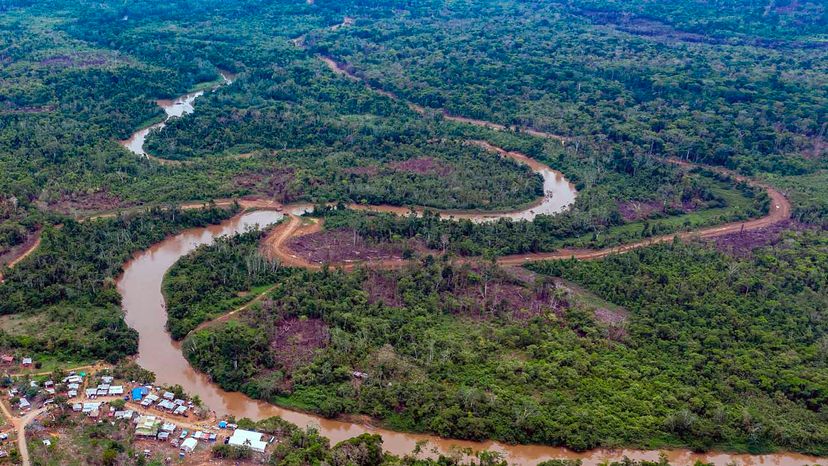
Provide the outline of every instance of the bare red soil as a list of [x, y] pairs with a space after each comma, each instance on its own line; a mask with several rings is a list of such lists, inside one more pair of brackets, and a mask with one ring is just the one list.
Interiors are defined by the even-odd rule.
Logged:
[[309, 363], [312, 359], [316, 350], [326, 347], [330, 339], [329, 327], [320, 319], [291, 317], [280, 321], [276, 326], [271, 342], [271, 346], [275, 360], [284, 370], [287, 375], [292, 374], [294, 370]]
[[291, 238], [287, 245], [288, 249], [293, 253], [308, 261], [319, 264], [328, 263], [338, 263], [356, 261], [396, 260], [401, 260], [406, 246], [401, 243], [368, 243], [353, 230], [347, 229], [337, 229], [313, 232], [309, 234]]
[[786, 220], [766, 227], [750, 230], [736, 232], [716, 237], [711, 240], [718, 250], [737, 257], [748, 257], [755, 249], [770, 246], [775, 246], [781, 242], [783, 231], [802, 231], [814, 228], [792, 220]]
[[67, 214], [73, 214], [79, 212], [102, 211], [112, 210], [121, 207], [129, 207], [132, 203], [125, 203], [116, 195], [105, 190], [92, 193], [88, 193], [74, 192], [61, 194], [60, 199], [49, 203], [49, 209], [55, 211]]
[[618, 202], [617, 204], [620, 214], [624, 220], [629, 222], [648, 218], [655, 213], [663, 212], [664, 207], [662, 202], [654, 201], [644, 202], [630, 201], [628, 202]]
[[363, 283], [363, 289], [368, 295], [368, 300], [370, 304], [381, 303], [389, 307], [402, 307], [403, 303], [397, 284], [396, 277], [373, 270], [369, 270], [366, 278]]
[[445, 176], [449, 174], [453, 171], [452, 167], [445, 163], [430, 157], [420, 157], [403, 161], [390, 163], [389, 166], [393, 170], [424, 175], [432, 175]]
[[503, 317], [519, 320], [526, 320], [552, 312], [563, 317], [563, 311], [570, 306], [563, 294], [557, 293], [553, 283], [546, 283], [537, 287], [508, 282], [498, 278], [485, 280], [456, 289], [446, 295], [447, 299], [456, 298], [455, 311], [461, 314], [480, 318]]
[[[37, 231], [28, 236], [22, 244], [16, 246], [1, 256], [0, 257], [0, 266], [4, 265], [11, 269], [16, 265], [34, 252], [40, 244], [41, 240], [41, 230], [37, 230]], [[0, 283], [4, 282], [4, 277], [2, 273], [0, 273]]]
[[[660, 243], [669, 242], [677, 238], [685, 239], [694, 238], [708, 239], [746, 231], [762, 229], [790, 219], [791, 211], [791, 204], [783, 194], [776, 189], [768, 185], [719, 167], [707, 167], [711, 170], [728, 175], [738, 182], [744, 182], [765, 189], [770, 197], [769, 211], [766, 216], [748, 221], [739, 221], [692, 231], [682, 232], [651, 237], [645, 240], [627, 244], [598, 250], [565, 248], [554, 252], [517, 254], [498, 258], [497, 263], [501, 265], [520, 265], [535, 261], [574, 258], [584, 260], [600, 259], [614, 254], [618, 254]], [[272, 257], [279, 258], [285, 265], [319, 269], [319, 263], [311, 261], [293, 251], [288, 246], [291, 237], [303, 235], [299, 230], [301, 219], [292, 216], [291, 221], [274, 231], [265, 241], [266, 249]], [[407, 263], [396, 258], [378, 258], [364, 261], [360, 264], [383, 268], [398, 268]], [[670, 162], [685, 168], [697, 167], [694, 163], [670, 158]], [[339, 263], [330, 262], [332, 265], [350, 269], [357, 264], [353, 262]], [[321, 231], [321, 225], [315, 224], [315, 231]], [[463, 259], [467, 262], [475, 262], [475, 259]]]
[[233, 178], [233, 182], [242, 188], [246, 188], [271, 198], [279, 202], [289, 202], [297, 197], [300, 194], [291, 189], [291, 183], [294, 179], [294, 170], [290, 168], [278, 167], [274, 167], [269, 169], [242, 174]]

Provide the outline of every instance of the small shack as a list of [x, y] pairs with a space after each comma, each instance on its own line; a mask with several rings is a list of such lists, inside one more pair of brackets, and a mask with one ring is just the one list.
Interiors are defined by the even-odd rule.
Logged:
[[138, 418], [135, 432], [137, 436], [150, 437], [156, 437], [159, 431], [159, 428], [162, 423], [156, 416], [149, 416], [145, 415]]
[[190, 452], [194, 451], [197, 446], [198, 442], [195, 438], [190, 437], [190, 438], [185, 439], [181, 444], [181, 448], [180, 446], [181, 451], [189, 453]]
[[257, 452], [263, 453], [267, 445], [266, 441], [262, 441], [262, 433], [240, 429], [236, 429], [228, 442], [231, 445], [242, 447], [247, 447]]

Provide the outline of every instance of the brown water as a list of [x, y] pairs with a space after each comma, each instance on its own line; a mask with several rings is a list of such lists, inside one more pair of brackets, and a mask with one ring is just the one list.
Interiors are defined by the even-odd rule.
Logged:
[[[599, 449], [579, 454], [563, 448], [532, 445], [506, 445], [495, 442], [474, 442], [445, 439], [434, 436], [402, 433], [376, 428], [365, 422], [348, 422], [331, 420], [289, 410], [251, 399], [241, 394], [223, 391], [211, 382], [207, 376], [194, 370], [183, 356], [180, 345], [173, 341], [164, 328], [167, 317], [161, 286], [164, 275], [179, 259], [201, 245], [211, 244], [217, 236], [237, 234], [254, 225], [264, 226], [278, 221], [284, 216], [278, 211], [261, 210], [242, 214], [219, 225], [189, 230], [161, 242], [136, 256], [126, 264], [117, 285], [121, 295], [127, 323], [139, 333], [139, 365], [155, 373], [160, 384], [180, 384], [187, 392], [199, 396], [218, 416], [229, 415], [259, 419], [276, 416], [301, 426], [315, 426], [334, 443], [365, 433], [382, 434], [385, 450], [398, 455], [410, 453], [420, 441], [428, 441], [427, 448], [446, 453], [455, 447], [502, 452], [510, 464], [533, 465], [544, 460], [556, 458], [581, 459], [586, 466], [597, 465], [608, 460], [620, 460], [626, 457], [639, 460], [657, 461], [661, 452], [641, 450], [609, 450]], [[552, 214], [561, 212], [575, 200], [576, 189], [557, 171], [520, 153], [508, 152], [480, 141], [471, 142], [527, 165], [544, 178], [544, 196], [530, 207], [512, 212], [494, 213], [466, 212], [445, 212], [445, 216], [483, 221], [489, 221], [504, 217], [530, 220], [540, 213]], [[677, 466], [693, 464], [696, 460], [724, 465], [734, 462], [745, 465], [796, 466], [807, 464], [828, 465], [828, 460], [791, 453], [769, 455], [695, 454], [687, 450], [672, 450], [665, 452], [671, 463]], [[159, 101], [170, 119], [194, 112], [193, 103], [203, 92], [184, 95], [173, 101]], [[124, 145], [138, 155], [147, 156], [142, 147], [147, 134], [154, 128], [163, 127], [163, 122], [135, 133]], [[284, 211], [300, 215], [311, 208], [308, 204], [284, 205]], [[408, 209], [390, 206], [362, 206], [362, 208], [406, 214]], [[225, 84], [233, 82], [225, 75]]]
[[[151, 131], [163, 129], [171, 118], [177, 118], [194, 112], [194, 101], [206, 92], [202, 90], [184, 95], [172, 100], [159, 100], [155, 102], [165, 111], [166, 116], [162, 122], [154, 124], [139, 130], [132, 134], [127, 140], [121, 141], [121, 144], [131, 152], [142, 157], [148, 157], [144, 149], [144, 145], [147, 137]], [[225, 85], [230, 85], [233, 81], [234, 77], [231, 73], [222, 72], [220, 73]], [[213, 90], [217, 89], [220, 86], [215, 86]]]
[[[264, 225], [275, 223], [282, 218], [282, 214], [275, 211], [254, 211], [237, 216], [219, 225], [189, 230], [163, 241], [137, 255], [127, 264], [117, 286], [122, 296], [127, 323], [140, 334], [138, 363], [143, 367], [156, 373], [159, 384], [180, 384], [187, 392], [198, 395], [208, 407], [221, 416], [226, 414], [254, 419], [277, 416], [301, 426], [314, 425], [334, 443], [367, 432], [383, 435], [385, 449], [399, 455], [410, 453], [418, 441], [428, 441], [429, 447], [446, 453], [453, 446], [478, 450], [484, 449], [502, 452], [511, 463], [528, 466], [550, 458], [570, 458], [583, 460], [585, 465], [596, 465], [607, 460], [619, 460], [626, 456], [635, 459], [658, 460], [660, 451], [624, 450], [595, 450], [584, 453], [576, 453], [563, 448], [529, 445], [505, 445], [495, 442], [473, 442], [449, 440], [433, 436], [401, 433], [376, 428], [360, 422], [346, 422], [330, 420], [281, 408], [251, 399], [238, 393], [227, 393], [211, 383], [205, 375], [195, 371], [183, 357], [180, 346], [172, 341], [164, 326], [167, 318], [161, 284], [166, 271], [182, 257], [202, 244], [210, 244], [218, 236], [236, 234], [255, 224]], [[676, 466], [691, 464], [697, 460], [723, 465], [735, 461], [744, 465], [796, 466], [807, 464], [819, 464], [828, 466], [828, 460], [790, 453], [758, 456], [721, 454], [695, 454], [685, 450], [674, 450], [666, 452], [671, 462]]]

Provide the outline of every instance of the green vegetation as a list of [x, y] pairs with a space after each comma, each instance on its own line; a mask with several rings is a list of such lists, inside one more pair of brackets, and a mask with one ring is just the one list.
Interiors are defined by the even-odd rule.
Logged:
[[[167, 327], [174, 339], [180, 339], [202, 322], [209, 320], [231, 309], [238, 307], [260, 292], [257, 288], [274, 282], [280, 275], [278, 262], [267, 260], [258, 253], [258, 243], [265, 233], [257, 230], [235, 236], [217, 239], [213, 246], [202, 246], [182, 259], [168, 272], [164, 282], [164, 293], [166, 297], [168, 318]], [[236, 292], [240, 290], [252, 290], [241, 296]]]
[[[703, 5], [691, 2], [662, 2], [655, 7], [644, 1], [593, 0], [570, 5], [526, 3], [517, 1], [465, 3], [427, 2], [397, 10], [391, 2], [349, 11], [356, 24], [346, 28], [314, 31], [305, 41], [312, 50], [348, 64], [359, 75], [376, 86], [424, 106], [467, 117], [532, 128], [575, 138], [590, 146], [619, 148], [638, 154], [670, 155], [752, 171], [801, 174], [825, 162], [808, 160], [815, 153], [824, 155], [824, 126], [828, 104], [825, 77], [828, 51], [823, 38], [826, 10], [815, 2], [775, 2], [764, 17], [757, 12], [766, 6], [744, 0]], [[798, 36], [801, 43], [772, 40], [755, 44], [745, 34], [785, 37]], [[630, 24], [612, 29], [601, 24], [625, 21]], [[723, 44], [704, 40], [723, 36]], [[681, 36], [681, 28], [699, 36]]]
[[803, 176], [768, 176], [772, 183], [785, 191], [794, 206], [793, 218], [801, 222], [815, 225], [828, 226], [828, 171], [822, 170]]
[[[42, 235], [39, 249], [13, 269], [4, 268], [0, 293], [0, 350], [34, 357], [46, 368], [101, 359], [117, 361], [137, 352], [137, 335], [123, 320], [115, 280], [130, 255], [182, 229], [219, 222], [239, 209], [176, 210], [172, 205], [247, 196], [280, 202], [340, 203], [314, 212], [328, 229], [351, 229], [368, 242], [418, 244], [411, 267], [395, 271], [299, 271], [258, 256], [259, 231], [200, 248], [174, 267], [165, 281], [171, 335], [183, 340], [187, 358], [225, 388], [327, 416], [352, 413], [376, 417], [389, 427], [455, 437], [564, 445], [578, 449], [606, 446], [721, 448], [755, 453], [782, 448], [827, 455], [826, 290], [828, 55], [825, 6], [815, 0], [729, 0], [693, 1], [591, 0], [563, 3], [517, 1], [273, 0], [5, 0], [0, 2], [0, 267]], [[706, 244], [666, 244], [598, 262], [549, 262], [516, 272], [454, 258], [548, 251], [565, 247], [600, 248], [768, 213], [767, 194], [711, 171], [679, 169], [665, 157], [723, 166], [767, 181], [791, 194], [795, 221], [737, 238], [749, 251], [730, 256]], [[348, 203], [498, 211], [524, 206], [544, 194], [540, 177], [472, 141], [523, 153], [560, 171], [579, 189], [575, 203], [562, 215], [478, 224], [426, 215], [399, 217], [340, 208]], [[382, 456], [381, 439], [367, 435], [332, 447], [315, 432], [271, 422], [283, 437], [270, 461], [275, 464], [432, 464], [429, 460]], [[133, 461], [130, 442], [109, 425], [85, 427], [59, 447], [33, 449], [44, 465], [92, 459], [106, 464]], [[148, 159], [129, 153], [118, 141], [166, 116], [156, 102], [203, 89], [194, 112], [147, 136]], [[265, 297], [226, 321], [192, 332], [198, 325], [249, 302], [264, 292]], [[502, 124], [501, 131], [456, 120], [451, 115]], [[241, 459], [249, 452], [217, 447], [216, 457]], [[500, 457], [484, 455], [468, 461], [483, 466], [502, 465]], [[341, 64], [350, 77], [326, 68], [319, 55]], [[233, 74], [234, 84], [216, 87], [221, 73]], [[126, 212], [111, 218], [89, 219], [95, 213]], [[440, 465], [464, 464], [458, 458], [439, 458]], [[152, 378], [136, 368], [124, 368], [136, 377]]]
[[61, 228], [49, 227], [44, 230], [41, 245], [31, 258], [8, 272], [5, 283], [0, 288], [0, 315], [12, 314], [25, 320], [13, 333], [0, 332], [0, 344], [3, 348], [29, 356], [41, 354], [51, 355], [63, 360], [87, 360], [106, 359], [112, 362], [137, 351], [137, 333], [126, 326], [120, 307], [120, 296], [114, 286], [114, 281], [131, 255], [183, 229], [219, 222], [235, 213], [236, 209], [220, 209], [212, 207], [200, 210], [152, 209], [143, 213], [80, 223], [68, 218]]
[[[656, 201], [638, 203], [630, 201], [623, 203], [610, 201], [621, 197], [618, 191], [607, 192], [605, 187], [595, 189], [584, 195], [580, 194], [572, 208], [555, 216], [538, 216], [533, 222], [504, 220], [479, 224], [442, 218], [434, 214], [400, 217], [388, 214], [360, 213], [340, 208], [317, 208], [314, 214], [325, 218], [326, 229], [349, 228], [356, 230], [360, 236], [379, 243], [413, 239], [421, 240], [431, 249], [462, 255], [482, 255], [488, 257], [529, 252], [553, 251], [564, 246], [599, 248], [645, 239], [649, 237], [751, 218], [768, 212], [769, 200], [765, 192], [739, 183], [734, 191], [732, 181], [725, 177], [709, 173], [693, 177], [676, 173], [665, 177]], [[649, 208], [639, 219], [629, 205], [642, 204]], [[683, 205], [695, 201], [700, 208], [685, 209]], [[674, 180], [669, 187], [666, 179]], [[628, 216], [621, 214], [622, 207]]]
[[[676, 243], [653, 247], [595, 262], [564, 261], [533, 264], [532, 270], [576, 282], [617, 306], [602, 307], [598, 298], [587, 299], [546, 277], [529, 278], [490, 266], [459, 265], [429, 258], [400, 271], [312, 272], [286, 269], [267, 299], [232, 319], [193, 333], [183, 343], [186, 357], [223, 387], [280, 404], [331, 416], [346, 412], [374, 416], [393, 429], [433, 432], [448, 437], [562, 445], [578, 449], [632, 445], [648, 448], [687, 446], [698, 449], [721, 448], [758, 453], [780, 448], [824, 454], [828, 428], [818, 410], [828, 399], [827, 372], [822, 350], [828, 337], [823, 321], [828, 244], [818, 232], [804, 232], [785, 236], [784, 247], [764, 249], [744, 259], [724, 255], [706, 245]], [[198, 275], [189, 280], [198, 287]]]

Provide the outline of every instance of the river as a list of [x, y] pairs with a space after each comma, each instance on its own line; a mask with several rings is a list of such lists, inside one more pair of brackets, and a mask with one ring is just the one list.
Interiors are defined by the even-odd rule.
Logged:
[[[158, 382], [164, 384], [180, 384], [186, 392], [200, 397], [207, 406], [218, 414], [259, 419], [276, 416], [301, 426], [314, 425], [334, 443], [367, 432], [383, 435], [385, 450], [400, 455], [411, 453], [418, 441], [427, 441], [429, 445], [447, 453], [452, 446], [477, 450], [485, 449], [502, 452], [511, 464], [533, 465], [546, 459], [561, 458], [581, 459], [586, 466], [597, 465], [606, 460], [619, 460], [626, 456], [635, 459], [658, 460], [660, 452], [639, 450], [608, 450], [598, 449], [579, 454], [563, 448], [533, 445], [505, 445], [495, 442], [474, 442], [450, 440], [428, 435], [400, 433], [377, 428], [362, 423], [335, 421], [289, 410], [251, 399], [245, 395], [223, 391], [210, 381], [207, 376], [194, 370], [183, 356], [179, 343], [173, 341], [164, 328], [167, 317], [161, 286], [164, 275], [180, 258], [203, 244], [211, 244], [216, 237], [240, 233], [252, 225], [268, 225], [279, 221], [284, 214], [276, 211], [261, 210], [241, 214], [219, 225], [187, 230], [163, 241], [140, 253], [127, 263], [117, 285], [126, 315], [126, 322], [140, 334], [138, 364], [156, 374]], [[798, 466], [806, 463], [828, 465], [828, 460], [791, 453], [752, 456], [720, 453], [696, 454], [686, 450], [671, 450], [666, 452], [671, 463], [678, 466], [692, 464], [697, 460], [725, 465], [734, 461], [744, 465]]]
[[[193, 113], [195, 109], [194, 104], [195, 100], [203, 95], [205, 91], [201, 90], [195, 92], [189, 93], [172, 100], [157, 100], [156, 102], [164, 111], [166, 115], [163, 121], [146, 127], [132, 134], [128, 139], [121, 141], [121, 144], [131, 152], [140, 156], [146, 157], [149, 155], [144, 151], [144, 146], [146, 139], [150, 132], [164, 128], [170, 119]], [[232, 74], [225, 72], [219, 72], [223, 81], [223, 85], [228, 85], [232, 83], [234, 78]], [[211, 89], [214, 90], [220, 86], [216, 86]]]
[[[300, 426], [316, 425], [322, 434], [334, 443], [368, 432], [382, 435], [385, 449], [391, 453], [399, 455], [410, 453], [420, 441], [428, 442], [428, 449], [433, 448], [445, 453], [454, 447], [501, 452], [510, 463], [529, 466], [547, 459], [560, 458], [581, 459], [586, 466], [597, 465], [608, 460], [634, 459], [657, 461], [661, 451], [624, 449], [614, 450], [599, 449], [578, 453], [563, 448], [535, 445], [506, 445], [496, 442], [475, 442], [444, 439], [435, 436], [395, 432], [374, 427], [366, 423], [331, 420], [274, 406], [237, 393], [226, 392], [211, 382], [207, 376], [194, 370], [183, 356], [180, 344], [172, 340], [165, 328], [167, 317], [161, 286], [166, 272], [182, 257], [201, 245], [211, 244], [216, 237], [241, 233], [253, 225], [266, 226], [277, 222], [283, 218], [281, 211], [259, 210], [241, 214], [218, 225], [188, 230], [167, 239], [138, 254], [124, 266], [124, 272], [117, 283], [127, 324], [139, 332], [139, 347], [138, 364], [156, 374], [160, 384], [179, 384], [190, 394], [199, 396], [203, 402], [219, 416], [228, 415], [258, 419], [277, 416]], [[575, 199], [575, 189], [556, 171], [519, 153], [505, 151], [478, 141], [474, 143], [526, 164], [543, 176], [545, 196], [532, 206], [517, 211], [498, 214], [463, 212], [449, 212], [454, 216], [486, 221], [502, 217], [531, 219], [539, 213], [559, 213]], [[720, 453], [697, 454], [686, 450], [670, 450], [665, 452], [670, 462], [677, 466], [691, 464], [696, 461], [711, 462], [721, 466], [734, 462], [746, 465], [797, 466], [808, 463], [828, 466], [828, 459], [792, 453], [765, 455], [744, 455]], [[167, 119], [194, 112], [193, 103], [204, 91], [185, 95], [172, 101], [159, 101], [167, 114]], [[143, 142], [150, 130], [164, 126], [162, 122], [136, 132], [124, 145], [135, 154], [145, 156]], [[283, 210], [298, 213], [306, 209], [305, 205], [285, 206]], [[405, 209], [375, 206], [377, 210], [400, 211]]]

